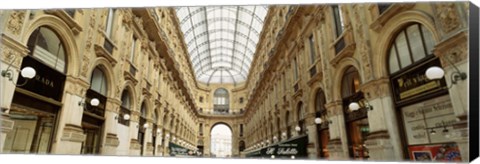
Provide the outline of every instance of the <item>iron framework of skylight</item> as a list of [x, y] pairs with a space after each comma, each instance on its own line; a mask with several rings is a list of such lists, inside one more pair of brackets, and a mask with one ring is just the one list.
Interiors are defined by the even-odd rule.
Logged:
[[230, 83], [237, 84], [245, 81], [249, 71], [264, 22], [265, 17], [268, 11], [267, 6], [223, 6], [201, 7], [177, 7], [176, 11], [188, 50], [189, 55], [197, 80], [206, 84], [215, 83]]

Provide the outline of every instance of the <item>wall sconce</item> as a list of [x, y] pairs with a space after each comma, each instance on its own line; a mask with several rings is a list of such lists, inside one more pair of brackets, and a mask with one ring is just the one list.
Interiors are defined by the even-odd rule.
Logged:
[[[29, 80], [33, 78], [36, 74], [36, 72], [34, 68], [30, 67], [27, 66], [22, 69], [20, 73], [21, 76], [26, 79], [25, 82], [19, 85], [15, 85], [17, 86], [21, 86], [25, 85], [28, 81]], [[12, 81], [13, 83], [13, 70], [10, 69], [11, 66], [15, 60], [16, 57], [14, 57], [6, 69], [1, 71], [1, 76], [3, 77], [7, 77], [9, 81]]]
[[[355, 111], [359, 110], [361, 106], [360, 105], [360, 104], [356, 102], [353, 102], [349, 104], [349, 108], [351, 111]], [[365, 109], [369, 110], [373, 110], [373, 106], [371, 106], [368, 102], [364, 100], [365, 104], [364, 102], [365, 106], [364, 105]]]
[[273, 138], [273, 142], [277, 142], [278, 140], [277, 136], [274, 136]]
[[158, 127], [156, 132], [158, 133], [156, 134], [161, 134], [161, 131]]
[[[428, 68], [425, 73], [428, 79], [430, 80], [434, 80], [441, 79], [444, 75], [445, 73], [443, 69], [437, 66], [433, 66], [429, 68]], [[457, 81], [460, 80], [464, 81], [467, 77], [467, 75], [465, 72], [461, 72], [454, 64], [454, 63], [449, 60], [448, 57], [445, 57], [446, 61], [450, 63], [449, 64], [453, 66], [455, 70], [456, 71], [452, 72], [451, 77], [452, 86], [455, 84], [457, 84]], [[449, 87], [450, 89], [451, 87], [451, 86]]]
[[299, 132], [301, 131], [301, 127], [297, 125], [295, 128], [296, 131]]
[[286, 132], [282, 132], [282, 136], [285, 137], [287, 136]]
[[168, 135], [167, 133], [165, 136], [166, 139], [169, 139], [170, 137], [169, 133]]
[[295, 156], [293, 155], [292, 154], [291, 159], [295, 159]]
[[143, 128], [147, 129], [149, 127], [148, 123], [145, 123], [143, 126]]
[[[90, 105], [93, 106], [98, 106], [100, 102], [99, 101], [97, 98], [93, 98], [92, 100], [91, 98]], [[86, 103], [85, 105], [85, 100], [82, 100], [78, 102], [78, 105], [81, 106], [85, 107]]]
[[274, 159], [275, 157], [275, 155], [271, 155], [271, 158]]
[[[316, 117], [318, 118], [314, 118], [316, 119], [314, 120], [316, 124], [322, 124], [323, 122], [323, 121], [320, 117]], [[326, 120], [328, 124], [332, 124], [332, 121], [330, 120]]]

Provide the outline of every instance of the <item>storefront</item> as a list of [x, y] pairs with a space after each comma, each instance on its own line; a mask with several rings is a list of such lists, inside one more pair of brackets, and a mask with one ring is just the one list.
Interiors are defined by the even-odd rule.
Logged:
[[412, 24], [399, 32], [389, 51], [389, 67], [391, 86], [396, 111], [399, 122], [405, 158], [410, 160], [419, 161], [461, 161], [462, 157], [455, 140], [458, 134], [455, 131], [455, 127], [459, 126], [454, 111], [446, 83], [445, 78], [434, 80], [429, 80], [426, 76], [426, 70], [433, 66], [442, 67], [439, 59], [431, 53], [435, 44], [431, 33], [420, 24]]
[[329, 129], [329, 125], [330, 121], [328, 119], [327, 111], [325, 107], [325, 101], [326, 103], [324, 92], [320, 89], [319, 89], [316, 94], [315, 100], [316, 120], [315, 120], [317, 132], [317, 144], [318, 142], [317, 157], [320, 158], [328, 158], [329, 156], [329, 152], [327, 148], [328, 142], [330, 139]]
[[[82, 144], [81, 153], [84, 154], [99, 154], [100, 152], [101, 138], [103, 130], [103, 126], [105, 121], [104, 115], [105, 115], [106, 104], [107, 96], [106, 98], [107, 88], [107, 83], [105, 75], [101, 69], [98, 67], [93, 70], [91, 77], [90, 86], [86, 93], [86, 97], [84, 105], [84, 109], [82, 119], [82, 126], [86, 139]], [[93, 99], [99, 99], [99, 105], [94, 106], [89, 103]]]
[[181, 146], [171, 142], [169, 142], [169, 148], [170, 156], [181, 157], [191, 157], [196, 156], [200, 153], [197, 151], [191, 150], [187, 148]]
[[[346, 126], [346, 130], [348, 141], [349, 154], [350, 158], [357, 159], [369, 159], [369, 152], [365, 145], [365, 141], [369, 133], [369, 124], [367, 114], [367, 109], [365, 103], [366, 101], [363, 93], [359, 89], [360, 81], [360, 77], [357, 71], [354, 67], [349, 67], [345, 72], [342, 82], [342, 87], [343, 107], [344, 115]], [[350, 104], [355, 103], [359, 105], [359, 109], [355, 110], [350, 109]]]
[[304, 159], [308, 158], [307, 149], [308, 140], [308, 136], [306, 135], [302, 135], [300, 136], [294, 137], [288, 140], [275, 144], [269, 146], [261, 149], [255, 150], [246, 154], [247, 159], [248, 158], [279, 158], [300, 159]]
[[36, 73], [32, 79], [28, 80], [18, 75], [17, 86], [14, 93], [11, 107], [9, 113], [9, 118], [8, 122], [11, 123], [11, 129], [7, 134], [3, 149], [4, 153], [50, 153], [52, 141], [57, 124], [58, 114], [62, 107], [62, 99], [65, 81], [66, 65], [64, 46], [56, 33], [47, 27], [39, 27], [31, 35], [28, 42], [29, 55], [23, 58], [21, 68], [30, 67], [34, 69]]

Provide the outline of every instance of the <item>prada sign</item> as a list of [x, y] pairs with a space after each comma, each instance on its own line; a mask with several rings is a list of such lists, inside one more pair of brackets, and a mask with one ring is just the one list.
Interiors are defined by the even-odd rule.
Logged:
[[[63, 73], [61, 73], [54, 69], [38, 61], [29, 55], [25, 57], [24, 56], [21, 67], [22, 68], [29, 66], [36, 70], [36, 76], [32, 79], [27, 82], [24, 86], [20, 86], [20, 88], [25, 89], [46, 97], [51, 98], [58, 101], [61, 101], [64, 86], [66, 77]], [[21, 76], [19, 76], [17, 83], [19, 84], [23, 83], [26, 79]]]
[[393, 77], [391, 81], [394, 94], [395, 94], [395, 98], [397, 102], [413, 98], [435, 92], [443, 89], [446, 85], [444, 78], [437, 80], [430, 80], [426, 77], [425, 73], [428, 68], [432, 66], [441, 66], [440, 61], [436, 58], [432, 58], [420, 66], [416, 66]]

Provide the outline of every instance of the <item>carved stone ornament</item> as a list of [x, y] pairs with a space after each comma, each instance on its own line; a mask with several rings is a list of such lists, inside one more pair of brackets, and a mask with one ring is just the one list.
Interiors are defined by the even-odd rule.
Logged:
[[22, 25], [24, 21], [26, 11], [24, 10], [14, 10], [10, 15], [10, 16], [7, 23], [7, 28], [12, 34], [19, 35], [21, 30]]
[[439, 3], [435, 5], [437, 6], [437, 12], [436, 14], [440, 21], [442, 28], [443, 32], [448, 33], [459, 27], [460, 24], [459, 15], [456, 9], [455, 8], [455, 3]]
[[6, 46], [2, 46], [2, 60], [4, 60], [6, 62], [11, 63], [15, 66], [20, 66], [20, 61], [21, 63], [22, 58], [19, 52], [15, 51], [12, 49]]
[[89, 62], [88, 54], [89, 56], [88, 52], [87, 54], [84, 54], [82, 60], [82, 64], [81, 71], [80, 73], [82, 77], [86, 77], [87, 75], [88, 68]]

